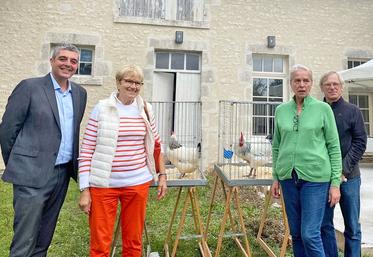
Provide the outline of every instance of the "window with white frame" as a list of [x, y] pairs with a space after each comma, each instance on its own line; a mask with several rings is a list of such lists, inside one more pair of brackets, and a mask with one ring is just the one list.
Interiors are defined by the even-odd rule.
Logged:
[[88, 48], [78, 47], [80, 51], [79, 65], [77, 70], [76, 74], [83, 75], [92, 75], [93, 61], [93, 56], [94, 52], [92, 48]]
[[129, 17], [139, 17], [158, 20], [183, 21], [204, 21], [204, 0], [174, 0], [170, 1], [166, 0], [120, 0], [119, 9], [120, 7], [119, 15]]
[[259, 54], [253, 54], [253, 88], [252, 92], [253, 108], [253, 115], [252, 119], [253, 135], [264, 135], [273, 134], [274, 128], [274, 119], [275, 109], [280, 103], [284, 101], [284, 85], [287, 74], [286, 63], [286, 58], [283, 56]]
[[349, 58], [347, 62], [348, 66], [348, 69], [350, 69], [358, 66], [367, 62], [370, 59], [358, 58]]
[[369, 97], [368, 95], [360, 94], [350, 94], [349, 97], [349, 102], [358, 106], [362, 114], [366, 131], [369, 136], [370, 133], [370, 129], [369, 110]]
[[156, 52], [155, 65], [156, 70], [172, 70], [179, 71], [200, 72], [200, 53], [182, 52]]

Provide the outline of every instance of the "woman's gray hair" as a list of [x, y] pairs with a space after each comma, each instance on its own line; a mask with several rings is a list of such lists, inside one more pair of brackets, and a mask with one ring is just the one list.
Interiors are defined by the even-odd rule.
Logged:
[[130, 65], [124, 67], [116, 73], [116, 82], [119, 84], [122, 79], [127, 77], [127, 78], [136, 76], [137, 78], [138, 76], [141, 82], [142, 82], [144, 78], [143, 70], [138, 66], [136, 65]]
[[299, 70], [303, 70], [307, 71], [312, 82], [313, 80], [313, 74], [311, 70], [307, 67], [303, 65], [299, 64], [294, 65], [291, 69], [290, 74], [290, 83], [294, 78], [295, 72], [297, 72]]
[[336, 75], [342, 87], [344, 86], [344, 81], [341, 75], [335, 71], [330, 71], [326, 73], [321, 77], [319, 84], [320, 87], [322, 87], [322, 86], [329, 77], [330, 76], [334, 74]]
[[78, 48], [75, 45], [67, 43], [62, 43], [53, 47], [52, 53], [51, 54], [51, 58], [53, 58], [57, 57], [61, 50], [67, 50], [69, 51], [78, 53], [78, 56], [80, 56], [80, 52]]

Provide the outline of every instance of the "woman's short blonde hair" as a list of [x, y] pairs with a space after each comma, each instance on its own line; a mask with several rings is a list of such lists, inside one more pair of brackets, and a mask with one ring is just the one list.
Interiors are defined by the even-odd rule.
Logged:
[[121, 80], [125, 78], [138, 77], [142, 83], [144, 76], [143, 71], [139, 66], [135, 65], [129, 65], [124, 67], [116, 73], [116, 82], [119, 84]]

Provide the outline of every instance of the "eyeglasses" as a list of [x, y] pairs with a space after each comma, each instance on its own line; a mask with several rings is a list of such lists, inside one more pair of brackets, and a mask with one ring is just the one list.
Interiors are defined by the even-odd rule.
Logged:
[[331, 86], [338, 87], [342, 84], [339, 83], [333, 82], [330, 83], [326, 83], [322, 85], [328, 88], [329, 88], [333, 87]]
[[141, 82], [140, 82], [128, 79], [123, 79], [121, 80], [128, 84], [133, 85], [137, 87], [140, 87], [145, 83]]
[[297, 114], [295, 114], [293, 118], [293, 131], [294, 131], [298, 132], [299, 122], [299, 115]]

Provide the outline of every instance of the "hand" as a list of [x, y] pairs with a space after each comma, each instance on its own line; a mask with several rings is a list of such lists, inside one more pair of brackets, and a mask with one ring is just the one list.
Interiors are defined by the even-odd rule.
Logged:
[[347, 178], [343, 175], [341, 175], [341, 180], [342, 184], [343, 182], [347, 182]]
[[331, 186], [330, 185], [329, 193], [329, 197], [328, 202], [330, 203], [330, 207], [332, 207], [336, 205], [338, 203], [340, 199], [340, 192], [339, 187]]
[[280, 186], [279, 181], [275, 180], [274, 182], [273, 180], [273, 183], [271, 187], [271, 192], [273, 197], [277, 199], [279, 198], [280, 194]]
[[166, 195], [167, 189], [166, 176], [159, 176], [158, 179], [158, 187], [157, 191], [158, 191], [157, 195], [157, 199], [159, 200], [163, 198]]
[[84, 213], [89, 214], [91, 205], [91, 198], [89, 188], [87, 188], [80, 194], [79, 207]]

